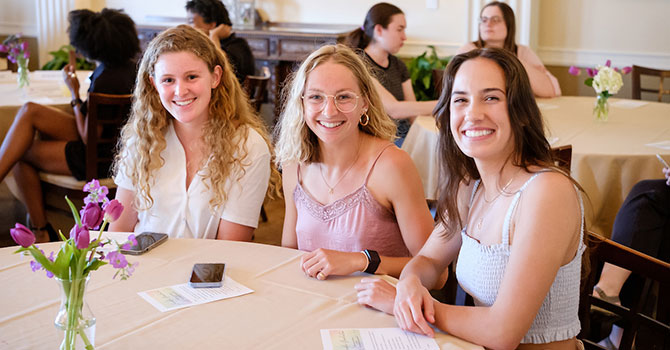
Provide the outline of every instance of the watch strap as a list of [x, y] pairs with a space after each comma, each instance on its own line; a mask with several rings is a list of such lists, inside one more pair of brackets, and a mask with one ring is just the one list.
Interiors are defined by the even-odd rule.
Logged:
[[380, 257], [377, 251], [367, 249], [363, 251], [368, 259], [368, 265], [364, 272], [372, 274], [374, 274], [377, 270], [381, 261]]

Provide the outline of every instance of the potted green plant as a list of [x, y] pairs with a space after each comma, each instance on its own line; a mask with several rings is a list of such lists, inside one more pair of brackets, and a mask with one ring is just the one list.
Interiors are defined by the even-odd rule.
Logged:
[[[69, 61], [69, 50], [76, 50], [70, 45], [62, 45], [58, 50], [49, 52], [53, 57], [53, 59], [47, 62], [41, 69], [44, 70], [59, 70], [63, 68]], [[75, 70], [95, 70], [95, 64], [81, 57], [77, 57]]]
[[426, 51], [420, 55], [410, 60], [408, 64], [408, 68], [414, 92], [418, 101], [434, 100], [435, 85], [432, 80], [432, 73], [434, 69], [444, 69], [449, 62], [451, 56], [443, 58], [438, 57], [435, 47], [429, 44], [430, 54]]

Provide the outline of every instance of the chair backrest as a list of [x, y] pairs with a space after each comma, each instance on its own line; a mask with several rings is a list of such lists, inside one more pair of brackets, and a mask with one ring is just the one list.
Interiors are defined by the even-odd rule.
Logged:
[[249, 97], [250, 103], [255, 109], [258, 113], [260, 111], [261, 105], [264, 99], [270, 77], [270, 73], [269, 68], [263, 67], [263, 76], [247, 76], [244, 82], [243, 87], [245, 91]]
[[555, 165], [561, 168], [569, 174], [571, 169], [572, 149], [572, 145], [566, 145], [558, 147], [551, 149]]
[[92, 93], [88, 94], [87, 127], [86, 160], [86, 180], [106, 178], [110, 175], [106, 173], [100, 173], [104, 169], [108, 169], [113, 160], [114, 152], [119, 135], [120, 129], [126, 121], [129, 114], [132, 100], [132, 94], [117, 95], [100, 93]]
[[[670, 70], [661, 70], [649, 68], [633, 65], [631, 74], [632, 84], [632, 99], [641, 99], [641, 92], [649, 92], [657, 94], [658, 98], [658, 102], [662, 102], [663, 95], [666, 94], [670, 95], [670, 89], [664, 89], [664, 78], [670, 78]], [[659, 78], [659, 86], [657, 89], [645, 88], [641, 87], [641, 76], [643, 75], [654, 76]]]
[[445, 70], [446, 69], [433, 69], [432, 72], [432, 76], [431, 76], [434, 89], [434, 97], [435, 99], [439, 99], [442, 89], [442, 82]]
[[[589, 337], [592, 332], [592, 306], [605, 310], [621, 318], [617, 323], [623, 330], [623, 337], [619, 349], [626, 350], [632, 348], [634, 341], [637, 349], [667, 349], [670, 345], [670, 264], [637, 251], [593, 233], [588, 234], [589, 256], [591, 263], [589, 276], [583, 281], [580, 296], [579, 314], [582, 330], [579, 337], [584, 342], [586, 349], [600, 349]], [[592, 295], [592, 291], [595, 284], [599, 265], [606, 262], [630, 270], [633, 274], [646, 279], [641, 295], [630, 309], [610, 303]], [[642, 313], [644, 307], [653, 288], [655, 283], [658, 288], [655, 319]], [[644, 330], [643, 337], [639, 332]]]

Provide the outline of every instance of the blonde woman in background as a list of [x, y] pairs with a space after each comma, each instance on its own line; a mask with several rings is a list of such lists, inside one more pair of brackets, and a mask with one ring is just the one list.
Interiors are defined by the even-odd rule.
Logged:
[[505, 49], [516, 55], [521, 62], [527, 73], [530, 80], [532, 90], [535, 96], [540, 97], [554, 97], [561, 96], [561, 90], [558, 81], [546, 68], [540, 59], [528, 46], [516, 44], [515, 39], [515, 16], [511, 7], [505, 3], [497, 1], [492, 1], [485, 6], [481, 11], [479, 21], [479, 37], [477, 41], [468, 43], [458, 49], [457, 54], [463, 53], [478, 48], [488, 48], [493, 47]]
[[120, 148], [115, 165], [115, 181], [118, 187], [116, 198], [120, 200], [126, 209], [120, 219], [109, 228], [114, 231], [145, 231], [166, 232], [172, 237], [242, 240], [249, 241], [258, 222], [259, 212], [270, 182], [270, 191], [276, 187], [278, 174], [271, 167], [271, 146], [262, 122], [253, 112], [225, 56], [204, 34], [188, 26], [181, 25], [162, 32], [149, 45], [140, 64], [131, 117], [121, 132]]

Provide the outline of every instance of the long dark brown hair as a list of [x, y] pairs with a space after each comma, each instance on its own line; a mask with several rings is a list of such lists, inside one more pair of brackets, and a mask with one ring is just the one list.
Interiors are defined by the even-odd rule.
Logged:
[[[492, 6], [497, 6], [501, 11], [503, 15], [503, 19], [505, 23], [507, 30], [507, 34], [505, 38], [503, 48], [511, 52], [516, 55], [517, 53], [517, 46], [515, 42], [515, 16], [513, 11], [511, 7], [505, 3], [497, 1], [494, 1], [489, 3], [483, 7], [480, 13], [480, 19], [483, 12], [487, 7]], [[474, 45], [479, 48], [485, 48], [485, 43], [481, 36], [481, 31], [479, 29], [478, 40], [473, 42]]]
[[373, 39], [374, 29], [377, 24], [381, 25], [385, 30], [391, 22], [391, 17], [397, 14], [403, 14], [402, 10], [396, 6], [388, 3], [383, 2], [373, 5], [368, 11], [363, 25], [348, 34], [341, 43], [355, 49], [365, 49]]
[[450, 111], [451, 95], [456, 75], [463, 62], [480, 57], [494, 61], [504, 71], [507, 104], [514, 145], [512, 156], [512, 164], [527, 169], [535, 165], [563, 172], [555, 166], [550, 146], [545, 136], [542, 116], [532, 92], [526, 71], [516, 56], [506, 50], [495, 48], [476, 49], [456, 56], [450, 62], [445, 71], [441, 96], [434, 111], [439, 131], [439, 151], [440, 167], [439, 182], [438, 219], [447, 227], [447, 235], [450, 235], [464, 227], [459, 214], [457, 197], [459, 185], [463, 182], [479, 179], [480, 175], [473, 159], [463, 153], [456, 143], [450, 128]]

